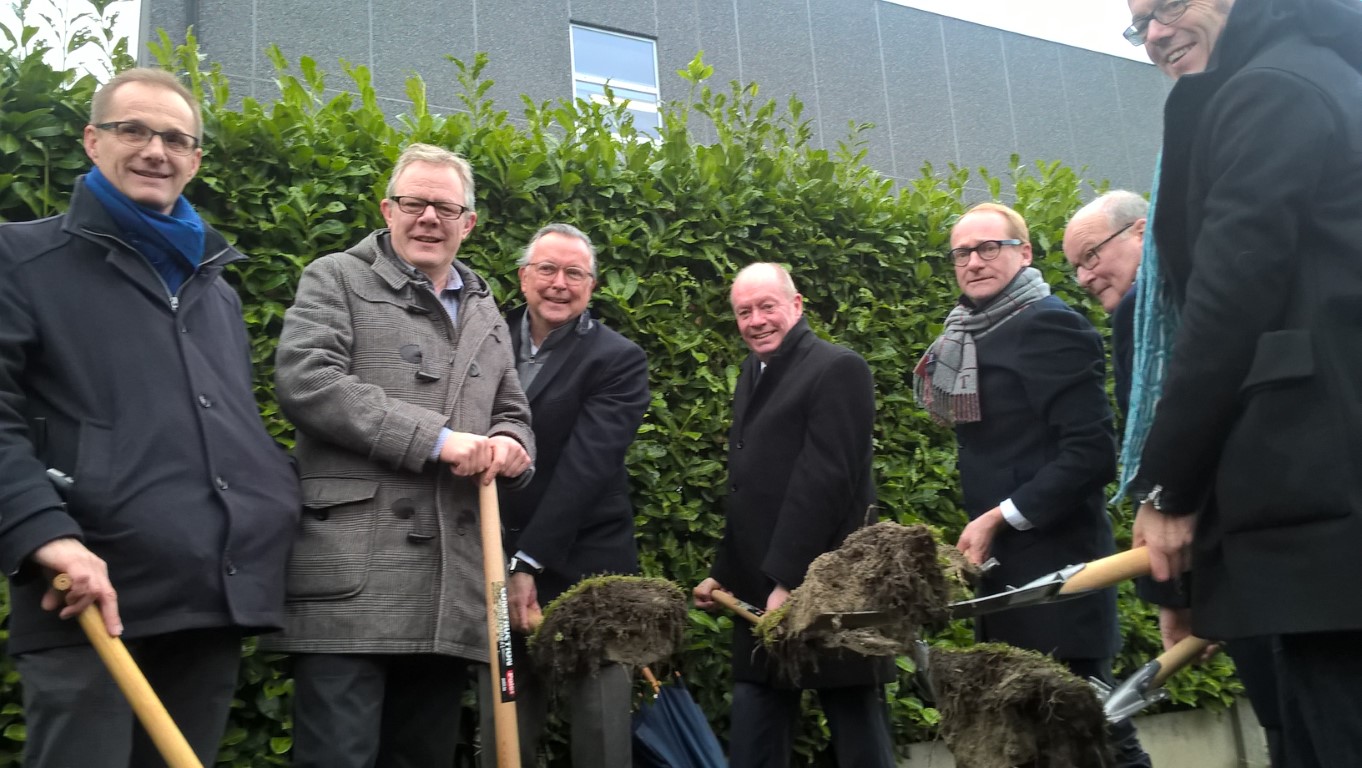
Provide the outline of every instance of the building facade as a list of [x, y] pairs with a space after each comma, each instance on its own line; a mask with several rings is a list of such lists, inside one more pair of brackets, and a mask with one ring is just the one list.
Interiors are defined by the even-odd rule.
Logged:
[[913, 9], [885, 0], [444, 0], [143, 0], [141, 40], [150, 40], [161, 27], [178, 40], [191, 25], [208, 62], [220, 64], [237, 94], [267, 100], [276, 89], [266, 47], [276, 43], [290, 61], [310, 55], [340, 88], [346, 83], [338, 61], [367, 65], [386, 107], [395, 115], [404, 111], [404, 80], [415, 71], [425, 79], [432, 112], [458, 110], [456, 72], [447, 54], [470, 62], [476, 52], [487, 52], [493, 100], [514, 117], [523, 94], [538, 102], [599, 94], [607, 79], [616, 93], [629, 96], [640, 125], [656, 119], [656, 103], [685, 96], [689, 85], [675, 74], [700, 52], [715, 71], [712, 83], [757, 82], [761, 95], [783, 102], [791, 94], [803, 101], [818, 145], [833, 150], [848, 134], [849, 122], [874, 124], [866, 134], [867, 163], [900, 183], [918, 177], [925, 162], [943, 170], [949, 163], [1003, 174], [1013, 153], [1026, 162], [1061, 160], [1090, 180], [1146, 192], [1158, 147], [1167, 81], [1153, 66]]

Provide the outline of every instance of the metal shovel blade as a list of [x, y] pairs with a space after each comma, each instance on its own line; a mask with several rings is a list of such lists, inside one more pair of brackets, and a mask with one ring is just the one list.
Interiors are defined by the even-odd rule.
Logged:
[[1086, 563], [1072, 565], [1033, 580], [1023, 585], [993, 595], [955, 603], [949, 606], [952, 618], [969, 618], [1018, 607], [1042, 604], [1079, 596], [1091, 591], [1111, 586], [1125, 580], [1149, 574], [1148, 553], [1144, 547], [1140, 547]]

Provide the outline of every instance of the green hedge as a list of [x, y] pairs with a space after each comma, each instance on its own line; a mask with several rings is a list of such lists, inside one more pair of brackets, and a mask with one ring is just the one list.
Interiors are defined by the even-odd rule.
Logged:
[[[518, 123], [489, 103], [482, 55], [470, 63], [449, 59], [449, 79], [465, 111], [439, 116], [427, 110], [426, 83], [415, 76], [406, 83], [411, 112], [392, 121], [378, 104], [368, 69], [343, 64], [344, 81], [328, 80], [312, 59], [291, 63], [272, 50], [280, 94], [267, 102], [233, 96], [225, 76], [201, 69], [194, 43], [176, 48], [163, 33], [157, 51], [163, 65], [183, 73], [204, 101], [206, 147], [202, 169], [187, 193], [204, 218], [253, 258], [232, 272], [253, 338], [259, 402], [272, 433], [287, 443], [292, 436], [272, 397], [273, 352], [302, 265], [321, 254], [345, 248], [382, 222], [377, 204], [400, 148], [413, 140], [439, 144], [468, 156], [477, 174], [479, 225], [460, 253], [507, 305], [515, 301], [514, 260], [529, 236], [546, 221], [569, 221], [589, 233], [600, 248], [601, 281], [592, 306], [604, 320], [648, 352], [653, 400], [629, 457], [644, 571], [690, 586], [704, 577], [722, 528], [725, 441], [731, 394], [744, 351], [727, 307], [726, 287], [738, 267], [760, 259], [790, 264], [815, 331], [861, 352], [874, 370], [878, 399], [876, 472], [885, 515], [904, 522], [928, 522], [953, 540], [965, 522], [956, 488], [953, 438], [916, 408], [904, 377], [939, 327], [956, 294], [952, 270], [941, 257], [950, 223], [966, 206], [968, 170], [923, 168], [922, 177], [899, 189], [864, 164], [866, 125], [852, 125], [835, 152], [814, 148], [797, 99], [782, 105], [760, 98], [756, 84], [714, 88], [699, 56], [682, 74], [691, 92], [664, 107], [660, 141], [637, 135], [624, 111], [584, 102], [523, 104]], [[0, 55], [0, 220], [21, 220], [58, 212], [87, 161], [78, 141], [95, 81], [46, 65], [32, 36], [10, 35], [10, 50]], [[1079, 207], [1084, 181], [1058, 162], [1020, 168], [1015, 161], [1003, 177], [977, 171], [995, 199], [1010, 194], [1032, 227], [1036, 261], [1058, 294], [1105, 325], [1100, 309], [1080, 293], [1058, 250], [1067, 216]], [[219, 763], [241, 766], [285, 765], [290, 744], [286, 660], [247, 650], [239, 695]], [[689, 647], [677, 662], [720, 734], [727, 730], [727, 619], [693, 611]], [[1223, 706], [1240, 689], [1227, 662], [1219, 661], [1173, 680], [1175, 702]], [[1151, 612], [1123, 591], [1124, 670], [1158, 653], [1158, 639]], [[16, 678], [6, 659], [0, 684], [0, 766], [16, 763], [23, 737]], [[904, 685], [890, 688], [899, 744], [929, 736], [936, 715]], [[798, 745], [802, 765], [825, 765], [826, 724], [811, 712]], [[962, 623], [942, 632], [939, 642], [969, 643]], [[551, 765], [567, 765], [559, 735], [554, 736]]]

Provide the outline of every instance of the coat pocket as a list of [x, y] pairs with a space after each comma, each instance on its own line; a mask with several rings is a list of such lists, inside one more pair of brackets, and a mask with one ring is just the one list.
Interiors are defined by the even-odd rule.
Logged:
[[1240, 390], [1241, 411], [1224, 444], [1216, 480], [1217, 502], [1228, 533], [1305, 524], [1345, 516], [1349, 510], [1347, 482], [1355, 470], [1347, 463], [1348, 450], [1341, 420], [1330, 409], [1331, 398], [1324, 377], [1318, 375], [1311, 332], [1305, 328], [1267, 332], [1258, 339], [1254, 360]]
[[342, 477], [304, 477], [302, 481], [303, 510], [288, 569], [286, 589], [288, 599], [319, 600], [347, 598], [361, 592], [367, 580], [377, 520], [374, 502], [380, 486], [376, 480]]

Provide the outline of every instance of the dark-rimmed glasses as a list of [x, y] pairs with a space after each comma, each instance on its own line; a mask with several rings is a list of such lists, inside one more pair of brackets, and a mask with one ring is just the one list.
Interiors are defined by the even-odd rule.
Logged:
[[433, 201], [414, 196], [399, 195], [388, 198], [404, 213], [416, 216], [422, 215], [428, 207], [433, 207], [438, 218], [446, 220], [457, 220], [470, 209], [466, 206], [446, 201]]
[[1155, 20], [1164, 25], [1172, 24], [1182, 17], [1188, 8], [1190, 0], [1167, 0], [1150, 13], [1132, 18], [1132, 23], [1123, 33], [1123, 37], [1133, 45], [1139, 46], [1145, 44], [1150, 21]]
[[1096, 245], [1081, 253], [1078, 259], [1077, 266], [1090, 270], [1094, 269], [1100, 262], [1100, 251], [1103, 247], [1128, 230], [1133, 226], [1135, 222], [1130, 222], [1118, 229], [1106, 238]]
[[1001, 240], [985, 240], [972, 247], [960, 247], [949, 250], [947, 254], [955, 266], [963, 266], [968, 263], [972, 254], [977, 252], [982, 260], [987, 261], [995, 260], [1000, 252], [1003, 246], [1022, 246], [1022, 241], [1018, 239], [1003, 239]]
[[177, 131], [158, 131], [138, 122], [130, 121], [113, 121], [94, 125], [97, 129], [109, 131], [124, 144], [138, 149], [148, 146], [153, 138], [159, 136], [165, 149], [172, 154], [181, 155], [190, 155], [200, 144], [199, 140], [194, 136]]
[[568, 283], [576, 285], [581, 284], [592, 278], [591, 272], [575, 266], [564, 267], [552, 262], [537, 262], [526, 265], [541, 281], [551, 282], [560, 271], [564, 274], [565, 279]]

